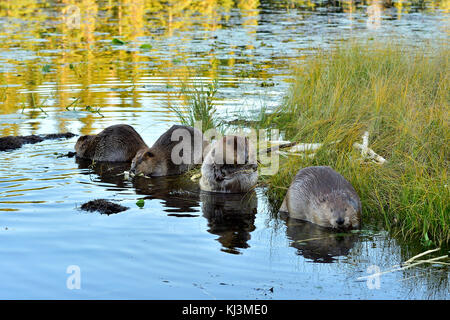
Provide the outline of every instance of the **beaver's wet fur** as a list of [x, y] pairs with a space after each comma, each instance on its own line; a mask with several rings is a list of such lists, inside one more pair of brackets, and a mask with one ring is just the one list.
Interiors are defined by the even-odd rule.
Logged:
[[97, 199], [84, 203], [81, 207], [82, 210], [92, 212], [97, 211], [103, 214], [109, 215], [125, 211], [130, 208], [122, 206], [116, 203], [102, 199]]
[[288, 190], [285, 198], [279, 211], [288, 213], [290, 217], [311, 222], [324, 227], [335, 229], [359, 229], [361, 224], [361, 203], [358, 195], [352, 185], [341, 175], [328, 166], [317, 166], [302, 169], [298, 172]]
[[25, 144], [33, 144], [41, 142], [45, 140], [54, 139], [66, 138], [70, 138], [75, 136], [75, 134], [68, 132], [65, 133], [55, 134], [38, 135], [18, 136], [12, 136], [0, 137], [0, 151], [7, 151], [14, 150], [20, 148]]
[[208, 153], [205, 159], [201, 169], [202, 176], [200, 180], [200, 186], [201, 190], [210, 192], [233, 193], [244, 193], [253, 189], [257, 182], [258, 176], [256, 158], [256, 154], [253, 146], [247, 137], [231, 136], [226, 136], [217, 141]]
[[[161, 176], [178, 175], [183, 173], [202, 163], [203, 158], [203, 154], [208, 147], [209, 143], [205, 140], [201, 131], [193, 127], [181, 125], [174, 125], [162, 135], [158, 139], [150, 148], [145, 148], [138, 151], [132, 161], [131, 172], [136, 175], [155, 176]], [[190, 140], [190, 156], [182, 153], [187, 151], [183, 147], [183, 138]], [[175, 158], [181, 160], [179, 164], [175, 162]], [[182, 133], [182, 139], [177, 140]]]
[[85, 135], [80, 137], [75, 145], [75, 149], [77, 157], [96, 161], [111, 162], [131, 162], [139, 150], [148, 148], [141, 136], [131, 126], [123, 124], [119, 124], [108, 127], [96, 135]]

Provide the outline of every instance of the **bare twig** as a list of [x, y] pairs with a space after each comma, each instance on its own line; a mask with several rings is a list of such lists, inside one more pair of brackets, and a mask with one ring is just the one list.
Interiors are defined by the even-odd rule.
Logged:
[[406, 264], [410, 263], [414, 260], [418, 258], [433, 252], [435, 252], [441, 249], [439, 248], [435, 248], [437, 249], [432, 249], [424, 252], [415, 256], [414, 256], [403, 263]]
[[435, 263], [449, 265], [449, 264], [444, 262], [438, 261], [449, 257], [450, 256], [446, 255], [425, 260], [419, 260], [415, 262], [414, 261], [418, 258], [426, 255], [433, 252], [440, 250], [440, 248], [436, 248], [436, 249], [429, 250], [415, 256], [409, 259], [405, 262], [399, 265], [397, 265], [392, 268], [385, 271], [362, 277], [358, 277], [357, 280], [362, 280], [379, 276], [385, 274], [403, 270], [416, 266], [427, 263]]

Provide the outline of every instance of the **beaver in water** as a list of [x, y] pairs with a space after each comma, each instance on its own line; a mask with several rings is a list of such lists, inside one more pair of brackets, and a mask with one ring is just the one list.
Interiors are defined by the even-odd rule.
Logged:
[[358, 195], [352, 185], [341, 175], [328, 166], [317, 166], [302, 169], [298, 172], [288, 190], [285, 198], [279, 211], [288, 213], [290, 217], [297, 219], [305, 220], [321, 226], [336, 229], [356, 229], [360, 228], [361, 222], [361, 203]]
[[247, 137], [231, 136], [226, 136], [216, 142], [206, 156], [201, 169], [202, 176], [200, 180], [200, 190], [212, 192], [235, 193], [249, 192], [256, 184], [258, 177], [256, 158], [256, 154], [253, 146]]
[[41, 142], [45, 140], [66, 138], [67, 139], [75, 136], [75, 134], [68, 132], [64, 133], [52, 134], [39, 135], [17, 136], [10, 136], [0, 137], [0, 151], [7, 151], [14, 150], [20, 148], [25, 144], [33, 144]]
[[138, 133], [131, 126], [123, 124], [119, 124], [108, 127], [96, 135], [85, 135], [80, 137], [76, 143], [75, 148], [77, 157], [96, 161], [117, 162], [130, 162], [135, 156], [138, 150], [148, 148], [148, 147]]
[[204, 151], [208, 148], [209, 143], [205, 140], [201, 131], [193, 127], [181, 125], [174, 125], [167, 131], [153, 144], [151, 148], [145, 148], [138, 151], [132, 161], [131, 169], [131, 173], [137, 175], [142, 174], [148, 176], [164, 176], [181, 174], [191, 169], [196, 165], [202, 163]]

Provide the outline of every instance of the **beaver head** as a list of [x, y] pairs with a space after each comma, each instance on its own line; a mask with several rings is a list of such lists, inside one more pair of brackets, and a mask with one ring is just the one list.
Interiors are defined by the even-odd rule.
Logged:
[[355, 229], [359, 229], [361, 220], [361, 207], [360, 200], [353, 195], [343, 192], [334, 192], [320, 196], [317, 205], [317, 212], [319, 212], [319, 218], [322, 223], [318, 223], [335, 229], [344, 230]]
[[148, 176], [159, 176], [165, 174], [163, 166], [165, 162], [161, 158], [158, 152], [155, 151], [148, 148], [143, 148], [138, 151], [132, 161], [130, 170], [133, 174], [138, 175], [142, 174]]
[[75, 147], [75, 149], [77, 156], [82, 157], [83, 157], [86, 152], [89, 148], [89, 146], [92, 140], [95, 136], [93, 135], [83, 135], [85, 136], [81, 136], [77, 141]]
[[258, 176], [257, 170], [258, 166], [256, 162], [256, 152], [248, 137], [231, 136], [227, 136], [215, 142], [215, 143], [208, 153], [202, 165], [202, 176], [199, 183], [202, 190], [212, 192], [239, 193], [250, 191], [256, 185]]

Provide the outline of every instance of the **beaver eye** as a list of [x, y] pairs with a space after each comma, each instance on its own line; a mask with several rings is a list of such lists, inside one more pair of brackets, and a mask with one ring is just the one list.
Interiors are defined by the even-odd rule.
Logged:
[[146, 154], [146, 156], [150, 157], [154, 157], [154, 154], [152, 152], [148, 151]]

